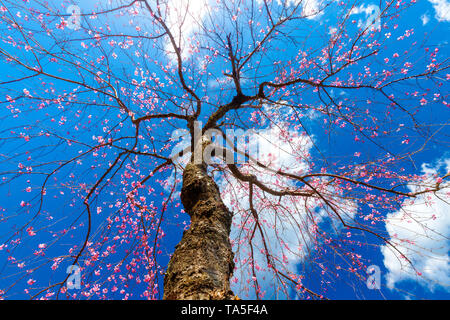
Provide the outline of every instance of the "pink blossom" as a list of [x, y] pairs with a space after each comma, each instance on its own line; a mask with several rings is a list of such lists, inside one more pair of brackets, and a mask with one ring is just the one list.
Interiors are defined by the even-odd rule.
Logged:
[[33, 236], [37, 234], [33, 231], [33, 227], [28, 227], [26, 230], [30, 237], [31, 236]]

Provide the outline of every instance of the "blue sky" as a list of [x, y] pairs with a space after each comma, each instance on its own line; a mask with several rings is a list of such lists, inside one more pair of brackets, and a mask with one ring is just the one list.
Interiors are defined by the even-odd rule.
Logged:
[[[355, 245], [354, 250], [363, 255], [367, 265], [378, 265], [381, 271], [381, 290], [369, 290], [364, 283], [355, 281], [353, 275], [342, 272], [339, 279], [335, 279], [330, 273], [321, 278], [319, 267], [339, 258], [329, 252], [323, 252], [315, 258], [314, 264], [300, 263], [297, 270], [306, 276], [303, 283], [314, 292], [326, 287], [325, 296], [331, 299], [407, 299], [412, 298], [449, 299], [449, 282], [448, 240], [441, 241], [439, 252], [447, 252], [447, 263], [432, 272], [444, 272], [437, 277], [429, 276], [440, 283], [432, 285], [419, 277], [409, 276], [402, 278], [397, 274], [391, 260], [387, 260], [379, 240], [367, 235], [354, 234], [350, 240], [378, 244], [362, 249]], [[10, 252], [7, 246], [0, 251], [0, 289], [4, 290], [23, 275], [24, 269], [19, 268], [7, 258], [13, 255], [17, 259], [28, 257], [40, 243], [47, 243], [55, 236], [50, 232], [68, 228], [67, 223], [77, 227], [61, 242], [46, 250], [47, 257], [59, 256], [69, 247], [82, 242], [85, 233], [86, 219], [83, 205], [68, 191], [72, 188], [61, 189], [61, 182], [67, 187], [80, 176], [88, 184], [103, 172], [115, 153], [107, 150], [103, 156], [85, 158], [80, 166], [71, 165], [63, 169], [57, 176], [54, 189], [49, 188], [49, 196], [45, 203], [44, 213], [33, 225], [39, 232], [37, 238], [27, 237], [23, 245]], [[399, 53], [402, 60], [404, 50], [410, 50], [412, 57], [423, 57], [426, 47], [432, 50], [439, 49], [440, 60], [449, 57], [448, 41], [450, 16], [450, 3], [446, 0], [422, 0], [406, 10], [396, 22], [398, 29], [385, 31], [392, 33], [381, 53], [371, 64], [372, 72], [381, 71], [380, 59]], [[105, 108], [101, 110], [92, 110], [87, 107], [76, 106], [86, 112], [78, 113], [57, 108], [38, 110], [38, 102], [25, 98], [18, 98], [18, 104], [23, 110], [19, 117], [11, 118], [11, 110], [3, 108], [0, 114], [0, 130], [2, 138], [14, 136], [10, 130], [14, 127], [18, 133], [28, 125], [37, 125], [28, 132], [36, 132], [45, 128], [87, 143], [104, 134], [103, 128], [109, 126], [105, 119], [113, 121], [119, 112]], [[312, 157], [320, 158], [317, 149], [332, 159], [336, 159], [335, 167], [385, 156], [387, 150], [381, 150], [368, 141], [362, 144], [348, 140], [354, 134], [352, 128], [345, 128], [333, 134], [328, 133], [320, 115], [309, 114], [304, 117], [304, 125], [312, 135], [316, 148], [309, 149]], [[35, 193], [27, 193], [25, 186], [30, 186], [35, 190], [43, 181], [43, 177], [38, 175], [28, 175], [0, 186], [1, 197], [0, 208], [0, 244], [8, 238], [11, 230], [29, 220], [34, 208], [20, 205], [21, 201], [36, 203]], [[42, 138], [33, 138], [31, 144], [19, 139], [2, 139], [1, 153], [3, 157], [18, 152], [33, 150], [32, 154], [38, 156], [41, 163], [48, 161], [59, 161], [78, 154], [86, 148], [61, 144], [59, 138], [50, 136], [43, 142]], [[52, 83], [57, 93], [77, 90], [79, 100], [101, 102], [102, 97], [91, 92], [83, 92], [76, 86], [43, 77], [42, 80], [32, 79], [6, 85], [0, 87], [2, 105], [7, 106], [6, 96], [20, 97], [25, 87], [34, 95], [52, 96], [52, 92], [45, 92], [45, 84]], [[165, 213], [166, 218], [162, 223], [166, 235], [161, 242], [159, 263], [163, 266], [167, 264], [168, 256], [180, 239], [186, 220], [180, 206], [170, 205]], [[420, 174], [427, 171], [445, 172], [445, 161], [450, 158], [450, 154], [445, 144], [435, 143], [414, 156], [414, 160], [406, 165], [406, 172]], [[114, 216], [116, 197], [122, 191], [118, 177], [105, 187], [103, 196], [94, 201], [93, 207], [102, 207], [101, 212], [93, 218], [93, 230], [104, 224], [106, 215]], [[297, 29], [296, 34], [300, 39], [312, 30], [314, 35], [328, 34], [335, 27], [337, 10], [336, 6], [330, 6], [323, 14], [308, 20]], [[108, 48], [106, 53], [112, 61], [113, 71], [132, 75], [137, 67], [147, 68], [152, 73], [154, 61], [166, 61], [171, 57], [159, 56], [150, 56], [147, 65], [134, 66], [125, 53]], [[445, 123], [450, 117], [450, 110], [442, 107], [442, 101], [429, 101], [429, 109], [425, 108], [418, 112], [417, 119], [431, 123]], [[54, 272], [50, 268], [52, 261], [31, 275], [40, 286], [54, 282], [64, 276], [68, 258]], [[168, 197], [170, 188], [164, 187], [163, 181], [169, 178], [172, 172], [164, 172], [150, 187], [154, 189], [147, 201], [152, 201], [159, 212], [161, 202]], [[167, 138], [178, 122], [173, 121], [170, 127], [163, 123], [156, 123], [152, 128], [153, 141], [149, 142], [161, 149], [161, 141]], [[82, 56], [83, 52], [80, 42], [84, 44], [82, 31], [71, 31], [66, 29], [60, 36], [70, 39], [69, 47]], [[3, 73], [1, 82], [27, 73], [23, 69], [2, 62]], [[47, 72], [76, 77], [73, 68], [48, 62], [45, 66]], [[353, 18], [363, 24], [369, 14], [370, 5], [376, 5], [376, 1], [366, 1], [361, 3]], [[25, 274], [21, 282], [7, 293], [9, 298], [29, 298], [24, 291], [28, 278]], [[404, 149], [402, 132], [385, 142], [391, 153], [399, 152]], [[18, 160], [24, 162], [28, 154], [20, 154], [14, 160], [0, 162], [0, 173], [16, 169]], [[105, 259], [104, 263], [115, 263], [119, 255], [126, 255], [131, 244], [122, 241], [117, 247], [117, 256]], [[126, 290], [136, 299], [142, 298], [143, 285], [130, 282], [130, 287]], [[302, 44], [306, 47], [322, 47], [323, 37], [311, 36]], [[282, 61], [299, 49], [289, 46], [277, 52], [276, 59]], [[358, 101], [365, 101], [371, 98], [369, 92], [361, 90], [350, 97]], [[111, 23], [115, 29], [127, 28], [127, 18], [118, 18]], [[306, 93], [301, 103], [316, 104], [318, 100], [314, 94]], [[212, 88], [212, 98], [231, 98], [230, 91], [217, 92]], [[76, 2], [84, 12], [92, 11], [92, 4], [87, 1]], [[107, 273], [102, 272], [98, 278], [91, 274], [88, 279], [97, 284], [105, 280]], [[266, 299], [275, 297], [271, 283], [265, 283]], [[395, 40], [412, 28], [415, 34], [402, 41]], [[449, 205], [441, 205], [433, 209], [448, 215]], [[398, 86], [398, 92], [411, 90], [412, 82]], [[119, 291], [107, 294], [109, 298], [121, 299], [125, 296]], [[420, 91], [435, 90], [434, 84], [428, 81]], [[153, 163], [140, 164], [140, 171], [151, 170]], [[222, 63], [218, 62], [209, 67], [216, 72], [222, 69]], [[336, 91], [331, 94], [344, 99], [349, 93]], [[448, 94], [448, 84], [444, 82], [444, 86], [439, 89], [444, 94]], [[47, 258], [33, 261], [29, 266], [36, 266]], [[433, 261], [417, 254], [417, 261]], [[421, 59], [414, 67], [420, 68], [427, 60]], [[444, 231], [444, 239], [448, 239], [450, 232], [447, 227]], [[43, 36], [43, 43], [50, 46], [52, 42]], [[24, 52], [24, 60], [31, 61], [29, 53]], [[411, 142], [420, 145], [423, 141], [418, 138]], [[440, 133], [448, 135], [448, 128], [444, 127]], [[393, 117], [403, 117], [402, 112], [394, 113]], [[133, 132], [126, 129], [121, 129], [121, 134]], [[2, 43], [1, 47], [11, 50], [10, 46]], [[325, 281], [333, 281], [333, 286], [325, 285]], [[449, 226], [444, 215], [442, 224]], [[395, 213], [384, 209], [384, 215]], [[370, 209], [361, 205], [363, 213]], [[309, 1], [310, 6], [314, 8], [315, 1]], [[242, 117], [250, 117], [250, 113], [243, 113]], [[57, 124], [61, 122], [68, 124], [64, 127]], [[76, 131], [71, 128], [81, 124]], [[353, 157], [356, 152], [362, 153], [357, 157]], [[187, 27], [185, 33], [193, 31]], [[328, 228], [324, 220], [323, 229]], [[348, 231], [342, 229], [342, 236]], [[140, 270], [142, 278], [146, 273]], [[132, 142], [125, 140], [122, 145]], [[40, 119], [45, 125], [40, 126]], [[112, 59], [114, 53], [119, 55]]]

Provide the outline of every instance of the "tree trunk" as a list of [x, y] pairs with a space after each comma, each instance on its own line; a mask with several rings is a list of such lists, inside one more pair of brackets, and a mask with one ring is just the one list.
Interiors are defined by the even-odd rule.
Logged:
[[186, 211], [191, 216], [191, 225], [189, 230], [185, 231], [179, 244], [175, 247], [175, 251], [170, 261], [164, 280], [164, 299], [190, 300], [192, 299], [211, 300], [233, 299], [234, 295], [230, 288], [230, 280], [234, 267], [233, 254], [229, 238], [232, 215], [221, 199], [219, 190], [213, 179], [207, 175], [206, 165], [191, 162], [186, 167], [183, 173], [183, 184], [181, 192], [181, 200]]

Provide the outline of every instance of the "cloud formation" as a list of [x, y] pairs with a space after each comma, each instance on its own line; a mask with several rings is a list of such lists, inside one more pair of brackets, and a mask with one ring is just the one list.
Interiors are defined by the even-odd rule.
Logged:
[[449, 22], [450, 20], [450, 1], [446, 0], [428, 0], [432, 5], [436, 12], [435, 17], [438, 21], [445, 21]]
[[[395, 251], [389, 246], [383, 246], [381, 250], [384, 257], [384, 263], [388, 271], [386, 278], [388, 287], [392, 289], [398, 283], [409, 280], [414, 281], [432, 291], [438, 286], [450, 290], [450, 266], [449, 247], [450, 225], [450, 192], [448, 188], [435, 194], [429, 193], [421, 195], [415, 199], [405, 200], [399, 211], [387, 215], [386, 228], [392, 241], [413, 264], [414, 270], [405, 259], [401, 259]], [[450, 169], [450, 158], [440, 162], [435, 168], [425, 164], [421, 167], [425, 178], [433, 180], [435, 175], [444, 168], [447, 173]], [[414, 191], [412, 185], [409, 190]]]

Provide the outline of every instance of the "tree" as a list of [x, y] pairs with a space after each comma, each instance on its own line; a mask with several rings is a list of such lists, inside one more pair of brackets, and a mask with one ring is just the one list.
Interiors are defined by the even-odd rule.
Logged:
[[[448, 147], [448, 107], [445, 87], [449, 63], [437, 47], [397, 24], [416, 1], [387, 1], [371, 7], [359, 2], [250, 0], [246, 1], [117, 0], [95, 4], [51, 3], [4, 0], [1, 5], [2, 44], [0, 50], [4, 72], [1, 80], [2, 128], [2, 193], [11, 193], [2, 206], [2, 252], [4, 259], [1, 297], [13, 297], [21, 287], [30, 298], [140, 298], [191, 299], [234, 299], [232, 286], [257, 298], [278, 297], [324, 298], [337, 279], [347, 277], [365, 284], [368, 259], [363, 254], [381, 247], [395, 254], [409, 272], [420, 272], [405, 251], [413, 249], [412, 239], [390, 237], [387, 217], [407, 202], [448, 197], [448, 173], [437, 170], [423, 175], [414, 165], [435, 147]], [[73, 275], [67, 266], [79, 266], [81, 291], [68, 290]], [[314, 291], [306, 284], [311, 277], [321, 284]], [[405, 216], [428, 228], [416, 213]], [[317, 21], [329, 12], [334, 14], [323, 23]], [[172, 253], [172, 241], [182, 237]], [[42, 277], [51, 267], [53, 276]]]

